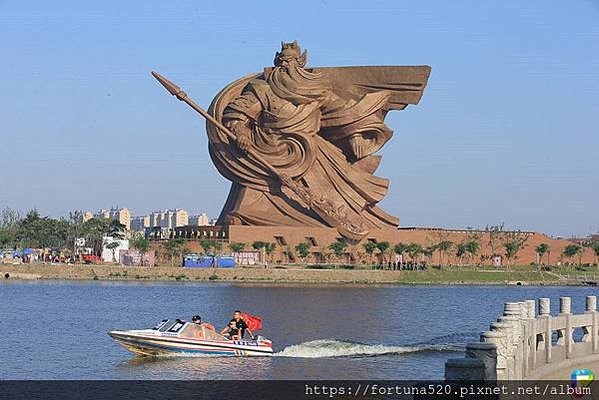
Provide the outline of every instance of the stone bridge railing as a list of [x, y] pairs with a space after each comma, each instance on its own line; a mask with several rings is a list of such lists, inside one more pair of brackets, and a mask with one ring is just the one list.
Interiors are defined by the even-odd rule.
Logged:
[[489, 325], [491, 330], [481, 333], [480, 342], [467, 344], [465, 358], [447, 360], [445, 367], [445, 380], [505, 380], [538, 379], [561, 370], [566, 370], [575, 365], [599, 360], [599, 334], [598, 330], [599, 316], [596, 296], [586, 296], [586, 311], [581, 314], [571, 314], [571, 297], [560, 297], [559, 314], [551, 315], [549, 298], [540, 298], [538, 304], [538, 315], [536, 315], [536, 302], [533, 300], [505, 303], [503, 315]]

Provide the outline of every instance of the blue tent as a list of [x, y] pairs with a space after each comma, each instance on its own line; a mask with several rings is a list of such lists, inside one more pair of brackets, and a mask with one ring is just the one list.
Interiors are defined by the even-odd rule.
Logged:
[[21, 257], [23, 253], [22, 252], [17, 250], [18, 251], [14, 251], [13, 256], [13, 258]]
[[27, 248], [23, 250], [22, 254], [25, 255], [29, 255], [34, 253], [34, 250], [30, 248]]

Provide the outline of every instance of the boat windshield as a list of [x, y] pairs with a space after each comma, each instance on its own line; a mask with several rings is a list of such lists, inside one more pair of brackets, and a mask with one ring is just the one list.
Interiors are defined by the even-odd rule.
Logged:
[[183, 330], [179, 333], [179, 337], [194, 338], [199, 339], [214, 340], [225, 341], [226, 339], [224, 336], [210, 329], [208, 329], [204, 326], [193, 323], [187, 323]]

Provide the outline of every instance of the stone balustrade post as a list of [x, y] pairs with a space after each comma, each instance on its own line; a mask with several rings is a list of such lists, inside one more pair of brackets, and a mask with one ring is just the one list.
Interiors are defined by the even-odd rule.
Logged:
[[[514, 332], [513, 324], [511, 320], [509, 320], [510, 317], [500, 317], [497, 322], [492, 322], [490, 325], [490, 332], [499, 332], [505, 335], [505, 344], [504, 348], [500, 348], [498, 343], [498, 361], [500, 356], [499, 353], [500, 349], [503, 353], [502, 354], [505, 358], [505, 370], [504, 379], [515, 379], [514, 370], [515, 372], [513, 338], [515, 333]], [[484, 336], [486, 333], [481, 336], [481, 341], [487, 341]], [[508, 321], [503, 321], [504, 318], [508, 318]]]
[[472, 358], [481, 359], [484, 363], [484, 380], [489, 381], [493, 381], [497, 380], [497, 345], [492, 342], [481, 342], [477, 343], [471, 343], [466, 346], [465, 355], [466, 358]]
[[[505, 380], [509, 379], [508, 375], [508, 362], [510, 357], [507, 351], [511, 350], [511, 342], [508, 341], [506, 331], [494, 330], [493, 331], [489, 331], [481, 333], [480, 341], [486, 343], [491, 343], [495, 345], [496, 363], [495, 371], [496, 370], [495, 376], [497, 380]], [[504, 328], [510, 329], [509, 325]]]
[[560, 297], [560, 308], [558, 316], [564, 317], [566, 322], [565, 323], [565, 328], [558, 330], [558, 339], [557, 344], [561, 346], [565, 346], [566, 352], [566, 358], [571, 358], [573, 340], [572, 336], [573, 332], [571, 324], [571, 297]]
[[540, 298], [539, 301], [539, 315], [542, 316], [548, 316], [551, 314], [550, 311], [550, 299], [548, 298]]
[[521, 321], [522, 313], [522, 306], [520, 302], [509, 302], [504, 304], [504, 316], [500, 318], [500, 322], [508, 321], [512, 323], [513, 332], [512, 336], [513, 344], [513, 348], [512, 352], [513, 356], [513, 379], [522, 379], [522, 360], [523, 356], [522, 351], [522, 347], [520, 343], [522, 339], [522, 325]]
[[539, 320], [545, 324], [545, 331], [542, 336], [542, 340], [544, 345], [545, 360], [543, 361], [547, 364], [551, 363], [552, 343], [551, 316], [551, 304], [549, 298], [539, 298]]
[[583, 327], [584, 334], [582, 340], [584, 342], [592, 342], [592, 353], [599, 353], [599, 331], [598, 333], [599, 325], [597, 307], [597, 297], [591, 295], [586, 297], [586, 314], [591, 314], [591, 325]]
[[524, 314], [523, 312], [524, 321], [523, 319], [525, 330], [524, 328], [523, 355], [523, 376], [527, 375], [530, 369], [535, 367], [536, 361], [536, 336], [534, 332], [535, 309], [536, 303], [534, 300], [527, 300], [523, 302]]

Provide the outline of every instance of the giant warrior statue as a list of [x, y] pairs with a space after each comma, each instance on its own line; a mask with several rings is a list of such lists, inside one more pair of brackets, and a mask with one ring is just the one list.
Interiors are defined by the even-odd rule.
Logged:
[[219, 172], [233, 183], [228, 198], [218, 220], [219, 225], [326, 227], [341, 225], [351, 228], [338, 231], [353, 239], [359, 239], [372, 229], [397, 228], [399, 220], [376, 206], [387, 193], [389, 181], [375, 175], [382, 157], [375, 154], [394, 134], [383, 122], [389, 110], [402, 110], [409, 104], [418, 104], [430, 74], [429, 66], [391, 66], [307, 68], [307, 51], [302, 52], [297, 42], [282, 43], [281, 50], [276, 53], [273, 67], [237, 80], [226, 87], [215, 97], [208, 111], [207, 128], [210, 154]]

